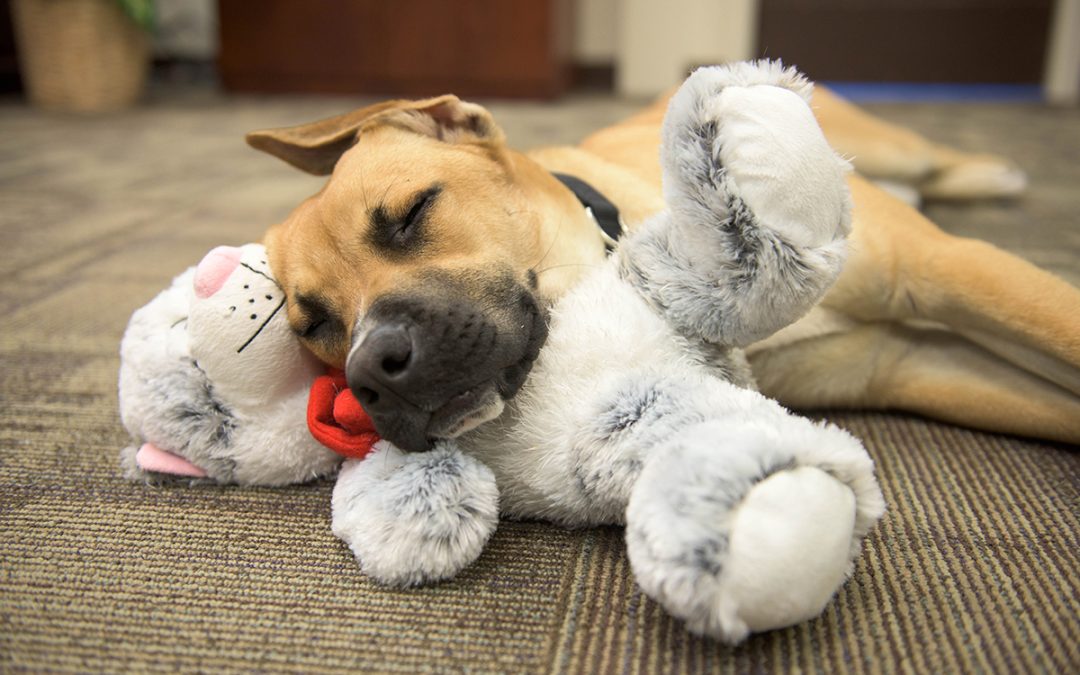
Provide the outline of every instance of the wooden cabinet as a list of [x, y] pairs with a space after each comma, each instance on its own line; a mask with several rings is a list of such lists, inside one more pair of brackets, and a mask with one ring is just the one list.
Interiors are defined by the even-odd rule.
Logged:
[[568, 0], [320, 0], [300, 3], [295, 0], [219, 0], [220, 34], [219, 70], [224, 87], [231, 91], [361, 93], [420, 96], [451, 92], [469, 96], [549, 97], [562, 93], [567, 81], [570, 24]]

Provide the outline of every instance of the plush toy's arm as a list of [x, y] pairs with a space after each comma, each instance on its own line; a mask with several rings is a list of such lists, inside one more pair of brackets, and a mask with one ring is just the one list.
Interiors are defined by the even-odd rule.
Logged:
[[477, 558], [496, 527], [498, 516], [498, 495], [494, 474], [479, 461], [461, 452], [452, 442], [442, 441], [427, 453], [405, 454], [387, 441], [379, 441], [365, 459], [346, 461], [341, 470], [332, 497], [332, 530], [348, 544], [357, 557], [364, 572], [380, 583], [395, 586], [411, 586], [451, 578]]
[[630, 562], [640, 588], [695, 631], [736, 643], [749, 634], [796, 624], [818, 615], [851, 571], [863, 539], [884, 511], [883, 497], [873, 474], [873, 463], [860, 442], [842, 429], [793, 415], [774, 401], [714, 377], [697, 382], [686, 381], [678, 401], [680, 415], [670, 415], [664, 440], [642, 457], [640, 474], [631, 492], [626, 513], [626, 538]]
[[848, 166], [829, 148], [808, 106], [811, 85], [795, 71], [777, 63], [759, 62], [698, 70], [684, 83], [671, 102], [664, 124], [661, 157], [668, 210], [649, 221], [619, 248], [622, 273], [685, 336], [727, 346], [745, 346], [796, 320], [818, 301], [839, 273], [845, 256], [845, 240], [850, 228], [850, 201], [844, 176]]

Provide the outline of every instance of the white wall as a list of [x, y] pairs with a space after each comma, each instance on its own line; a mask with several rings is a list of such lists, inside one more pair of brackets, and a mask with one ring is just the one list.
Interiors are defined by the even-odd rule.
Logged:
[[757, 27], [758, 0], [578, 0], [575, 4], [576, 20], [573, 50], [575, 61], [588, 65], [612, 63], [616, 65], [617, 87], [619, 93], [631, 96], [652, 96], [680, 81], [688, 68], [697, 65], [750, 58], [755, 54]]
[[1047, 101], [1061, 105], [1077, 105], [1080, 101], [1080, 0], [1057, 0], [1052, 22], [1044, 78], [1044, 90]]
[[603, 65], [615, 63], [618, 31], [619, 11], [620, 0], [577, 0], [573, 3], [574, 11], [573, 59], [576, 63], [587, 65]]
[[624, 0], [620, 5], [621, 11], [616, 78], [616, 88], [620, 94], [631, 96], [652, 96], [681, 81], [688, 68], [699, 65], [746, 59], [754, 55], [757, 30], [757, 0], [667, 0], [660, 2], [649, 0]]

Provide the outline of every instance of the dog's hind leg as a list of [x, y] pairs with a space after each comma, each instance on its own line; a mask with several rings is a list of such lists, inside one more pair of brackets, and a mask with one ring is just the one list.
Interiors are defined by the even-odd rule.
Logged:
[[906, 184], [916, 189], [923, 197], [958, 200], [1018, 196], [1026, 187], [1026, 175], [1009, 160], [995, 155], [967, 153], [935, 143], [908, 129], [891, 124], [866, 112], [821, 86], [815, 88], [812, 104], [816, 117], [832, 147], [851, 160], [859, 173], [872, 179]]
[[[872, 179], [911, 186], [925, 197], [941, 199], [964, 199], [1012, 197], [1025, 191], [1027, 182], [1024, 172], [1008, 159], [995, 155], [966, 153], [931, 141], [911, 130], [888, 122], [845, 100], [821, 85], [816, 85], [810, 106], [830, 145], [851, 162], [860, 173]], [[641, 150], [659, 146], [661, 120], [673, 90], [628, 119], [593, 133], [581, 142], [581, 148], [626, 168], [655, 185], [660, 185], [660, 171], [654, 154]]]
[[663, 128], [664, 193], [670, 209], [645, 222], [618, 250], [623, 274], [673, 327], [687, 337], [730, 346], [742, 346], [762, 338], [801, 316], [820, 298], [839, 273], [845, 254], [845, 237], [850, 227], [850, 201], [844, 177], [848, 166], [829, 148], [806, 103], [811, 86], [796, 72], [771, 62], [701, 69], [692, 75], [673, 97]]
[[905, 409], [970, 427], [1080, 443], [1080, 290], [1021, 259], [981, 241], [958, 238], [943, 232], [916, 211], [855, 176], [849, 178], [855, 205], [850, 252], [844, 271], [820, 304], [805, 317], [747, 350], [761, 390], [795, 408], [862, 407]]
[[1080, 444], [1080, 397], [1055, 384], [994, 355], [953, 332], [939, 328], [919, 328], [888, 321], [863, 323], [852, 322], [814, 335], [797, 335], [788, 341], [783, 332], [747, 350], [760, 390], [788, 406], [801, 409], [844, 408], [899, 409], [969, 427]]
[[856, 204], [851, 254], [846, 269], [823, 303], [861, 321], [930, 321], [944, 326], [1007, 361], [1080, 397], [1080, 290], [1020, 258], [981, 241], [954, 237], [941, 231], [917, 212], [853, 177], [851, 184]]

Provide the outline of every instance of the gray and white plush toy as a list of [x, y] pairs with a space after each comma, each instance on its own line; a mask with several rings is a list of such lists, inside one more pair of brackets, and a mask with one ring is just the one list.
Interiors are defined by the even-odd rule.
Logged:
[[342, 458], [314, 440], [305, 423], [308, 392], [314, 378], [325, 369], [298, 342], [283, 313], [284, 294], [270, 273], [264, 246], [252, 243], [242, 247], [219, 247], [207, 254], [199, 264], [176, 277], [171, 285], [131, 317], [122, 342], [119, 381], [120, 412], [123, 423], [135, 442], [121, 451], [121, 463], [128, 477], [152, 482], [173, 478], [197, 482], [279, 485], [300, 482], [335, 472]]
[[749, 633], [798, 623], [818, 615], [851, 571], [863, 539], [885, 508], [867, 452], [856, 439], [837, 427], [796, 416], [757, 392], [741, 348], [795, 321], [819, 300], [841, 270], [851, 218], [844, 163], [830, 150], [808, 107], [811, 85], [797, 72], [769, 62], [697, 70], [675, 95], [665, 120], [662, 153], [667, 211], [652, 217], [624, 240], [613, 255], [560, 300], [552, 312], [548, 338], [525, 385], [498, 418], [422, 454], [405, 454], [383, 441], [365, 458], [343, 463], [332, 499], [332, 531], [350, 545], [364, 571], [383, 584], [411, 585], [449, 578], [476, 559], [497, 523], [497, 510], [512, 517], [544, 518], [569, 527], [624, 523], [631, 568], [640, 587], [695, 632], [738, 643]]

